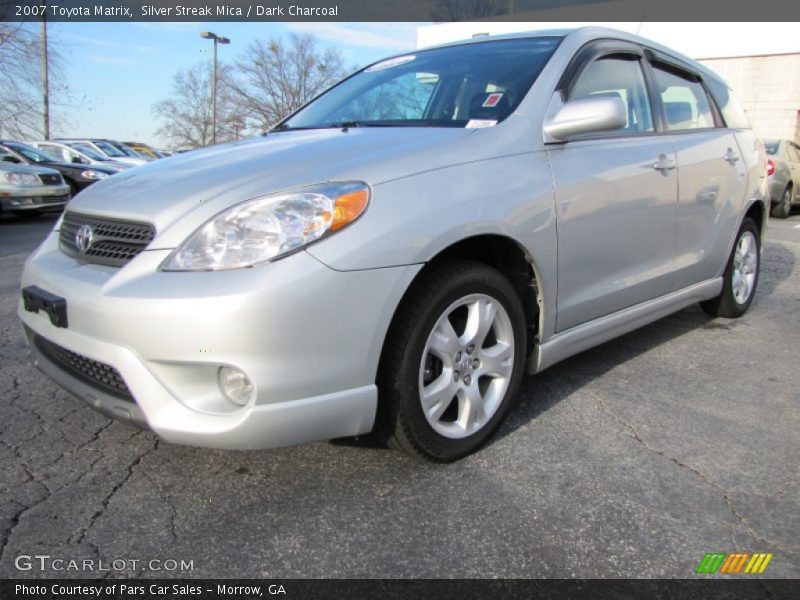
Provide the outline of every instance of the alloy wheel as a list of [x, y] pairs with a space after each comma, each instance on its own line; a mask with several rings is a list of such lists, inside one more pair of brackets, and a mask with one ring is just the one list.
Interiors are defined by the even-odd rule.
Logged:
[[514, 334], [510, 318], [506, 310], [499, 301], [485, 294], [471, 294], [452, 303], [438, 318], [425, 345], [419, 371], [419, 395], [425, 417], [433, 429], [442, 436], [458, 439], [474, 434], [486, 425], [498, 410], [508, 389], [514, 366]]
[[732, 275], [732, 290], [734, 298], [739, 305], [746, 304], [753, 291], [755, 283], [757, 266], [757, 248], [755, 236], [749, 231], [745, 231], [738, 240], [734, 255]]

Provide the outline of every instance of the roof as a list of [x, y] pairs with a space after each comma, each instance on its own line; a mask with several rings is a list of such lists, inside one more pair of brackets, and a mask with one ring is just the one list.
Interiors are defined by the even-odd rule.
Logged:
[[587, 26], [575, 28], [533, 30], [493, 35], [483, 35], [464, 40], [459, 40], [419, 49], [422, 51], [436, 48], [449, 47], [461, 45], [483, 43], [500, 40], [533, 38], [540, 37], [577, 37], [581, 41], [585, 43], [593, 40], [610, 38], [627, 41], [645, 46], [676, 58], [689, 65], [696, 71], [700, 72], [704, 75], [722, 82], [721, 78], [713, 71], [704, 65], [689, 57], [673, 49], [643, 37], [625, 31], [604, 27]]

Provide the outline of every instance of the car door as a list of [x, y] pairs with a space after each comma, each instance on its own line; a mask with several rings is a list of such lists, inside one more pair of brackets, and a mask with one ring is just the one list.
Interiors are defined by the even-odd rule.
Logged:
[[628, 114], [627, 124], [622, 130], [590, 135], [564, 143], [547, 145], [555, 188], [558, 241], [558, 286], [556, 331], [560, 331], [665, 294], [673, 289], [673, 254], [675, 207], [677, 192], [674, 149], [671, 138], [658, 134], [643, 69], [643, 57], [638, 48], [627, 43], [622, 49], [611, 47], [591, 59], [568, 87], [567, 100], [596, 95], [616, 96], [623, 100]]
[[660, 56], [652, 59], [652, 73], [659, 95], [657, 99], [662, 108], [666, 129], [672, 138], [677, 153], [678, 193], [675, 235], [675, 287], [679, 289], [719, 276], [726, 262], [731, 241], [736, 232], [747, 187], [747, 167], [733, 130], [725, 127], [709, 93], [699, 75]]

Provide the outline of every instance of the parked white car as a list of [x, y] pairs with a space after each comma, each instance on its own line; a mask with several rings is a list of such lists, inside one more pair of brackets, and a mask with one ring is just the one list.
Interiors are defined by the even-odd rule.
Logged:
[[115, 144], [107, 140], [97, 139], [61, 139], [60, 141], [74, 147], [78, 145], [92, 149], [97, 153], [111, 160], [134, 166], [144, 165], [151, 161], [149, 158], [139, 155], [131, 150], [132, 154], [128, 154]]

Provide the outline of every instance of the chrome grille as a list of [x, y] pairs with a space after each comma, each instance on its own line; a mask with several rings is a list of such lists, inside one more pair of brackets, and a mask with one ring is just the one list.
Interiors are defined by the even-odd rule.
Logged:
[[55, 174], [39, 174], [38, 176], [41, 181], [44, 185], [61, 185], [63, 182], [61, 175]]
[[58, 366], [74, 376], [108, 393], [133, 402], [133, 397], [119, 372], [113, 367], [78, 354], [60, 346], [34, 333], [33, 342], [41, 353]]
[[[66, 213], [60, 229], [60, 247], [64, 252], [85, 262], [115, 266], [123, 266], [145, 249], [155, 236], [155, 229], [151, 224], [131, 222], [86, 216], [74, 213]], [[92, 232], [90, 245], [84, 250], [79, 248], [76, 236], [80, 228], [87, 224]]]

